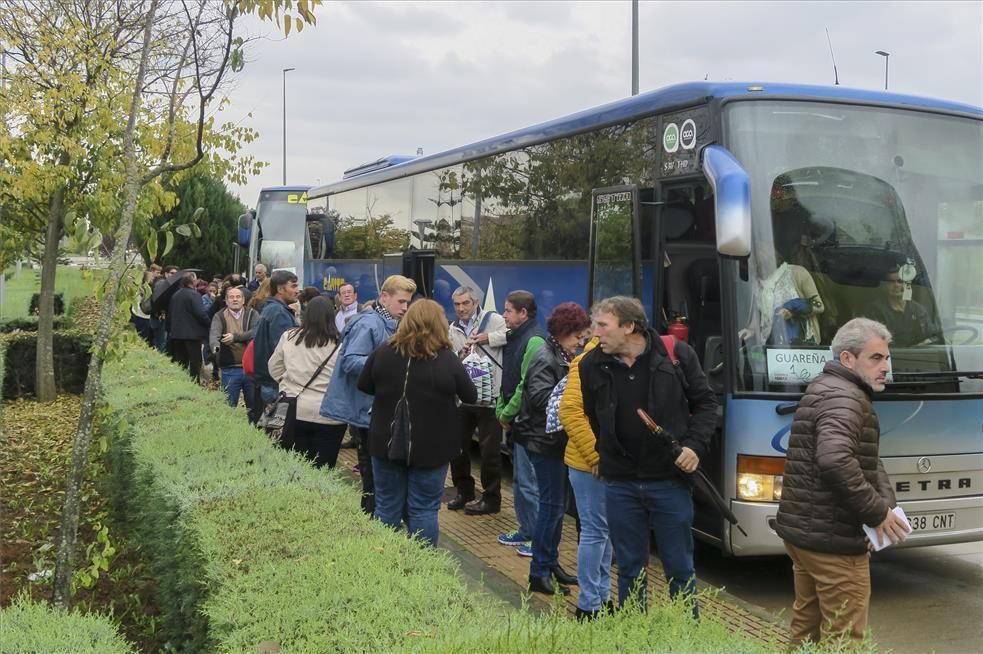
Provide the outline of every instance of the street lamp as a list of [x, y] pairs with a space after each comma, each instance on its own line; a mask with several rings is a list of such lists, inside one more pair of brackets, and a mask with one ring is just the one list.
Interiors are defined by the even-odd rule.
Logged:
[[286, 73], [296, 69], [292, 67], [282, 69], [283, 81], [283, 185], [286, 186], [287, 173], [286, 158], [286, 122]]
[[884, 57], [885, 65], [885, 80], [884, 87], [886, 91], [888, 88], [888, 71], [889, 59], [890, 53], [885, 51], [879, 50], [874, 53]]

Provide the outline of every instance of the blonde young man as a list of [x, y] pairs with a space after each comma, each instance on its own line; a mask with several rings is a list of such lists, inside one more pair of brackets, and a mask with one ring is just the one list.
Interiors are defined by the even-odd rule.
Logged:
[[371, 515], [374, 511], [374, 487], [371, 458], [368, 451], [368, 430], [373, 397], [358, 390], [357, 381], [370, 354], [387, 341], [395, 332], [400, 320], [406, 312], [416, 290], [416, 285], [413, 280], [401, 275], [394, 275], [387, 278], [383, 284], [377, 303], [373, 308], [362, 311], [352, 318], [346, 329], [337, 359], [335, 370], [320, 408], [321, 416], [348, 424], [350, 430], [359, 441], [358, 453], [363, 492], [362, 509]]

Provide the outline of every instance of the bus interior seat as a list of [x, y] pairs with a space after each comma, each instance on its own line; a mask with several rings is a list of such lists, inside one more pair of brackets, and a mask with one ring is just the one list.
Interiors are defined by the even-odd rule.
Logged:
[[687, 268], [686, 276], [690, 301], [689, 310], [690, 343], [702, 360], [705, 355], [705, 346], [708, 338], [721, 335], [721, 301], [719, 264], [716, 257], [706, 257], [694, 260]]

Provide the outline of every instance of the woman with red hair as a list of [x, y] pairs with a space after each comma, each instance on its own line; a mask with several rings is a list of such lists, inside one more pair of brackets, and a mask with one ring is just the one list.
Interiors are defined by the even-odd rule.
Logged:
[[562, 532], [562, 522], [566, 501], [566, 470], [564, 455], [567, 438], [564, 431], [547, 431], [547, 405], [554, 388], [567, 374], [570, 362], [589, 337], [591, 322], [585, 310], [573, 301], [557, 305], [547, 320], [548, 338], [546, 345], [538, 350], [529, 364], [519, 412], [512, 424], [513, 439], [525, 448], [535, 471], [539, 494], [539, 511], [532, 537], [532, 559], [530, 564], [529, 587], [532, 591], [550, 594], [554, 592], [553, 580], [558, 583], [560, 592], [568, 595], [569, 589], [563, 584], [577, 584], [577, 577], [562, 570], [558, 560], [558, 548]]

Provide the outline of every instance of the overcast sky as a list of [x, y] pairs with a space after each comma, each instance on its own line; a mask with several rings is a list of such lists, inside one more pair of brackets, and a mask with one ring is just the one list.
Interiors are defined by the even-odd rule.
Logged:
[[[229, 93], [232, 103], [225, 116], [252, 125], [261, 136], [245, 150], [270, 165], [246, 186], [232, 188], [248, 206], [254, 206], [260, 188], [282, 182], [282, 68], [295, 67], [287, 76], [287, 184], [324, 184], [340, 179], [344, 169], [393, 154], [435, 153], [631, 95], [631, 2], [627, 0], [596, 2], [326, 2], [318, 11], [318, 25], [283, 40], [276, 29], [252, 21], [247, 28], [255, 36], [246, 67]], [[685, 81], [716, 80], [833, 84], [833, 73], [825, 28], [829, 30], [841, 85], [871, 89], [884, 88], [884, 60], [875, 50], [890, 52], [889, 89], [983, 106], [983, 2], [644, 2], [640, 3], [640, 91]]]

